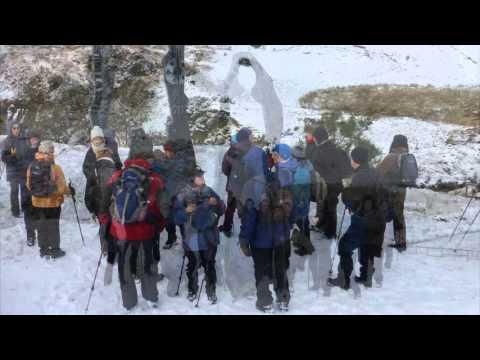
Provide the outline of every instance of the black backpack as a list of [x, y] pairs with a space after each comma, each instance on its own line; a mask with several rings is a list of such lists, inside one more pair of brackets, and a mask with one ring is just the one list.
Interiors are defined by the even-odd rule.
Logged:
[[232, 165], [231, 172], [229, 178], [229, 187], [232, 192], [237, 199], [240, 199], [242, 194], [243, 188], [248, 179], [247, 168], [244, 159], [244, 154], [239, 152], [236, 157], [232, 158]]
[[409, 153], [399, 155], [398, 160], [398, 185], [402, 187], [416, 187], [416, 181], [419, 175], [418, 171], [418, 167], [416, 159], [414, 155]]
[[34, 160], [30, 166], [30, 175], [31, 195], [38, 197], [47, 197], [54, 193], [57, 189], [55, 182], [52, 175], [53, 171], [52, 164], [46, 161], [42, 161]]

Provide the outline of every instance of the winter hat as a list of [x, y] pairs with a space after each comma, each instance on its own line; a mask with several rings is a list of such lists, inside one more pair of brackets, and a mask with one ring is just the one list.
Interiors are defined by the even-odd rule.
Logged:
[[328, 140], [329, 136], [327, 130], [322, 125], [314, 130], [313, 135], [318, 143], [320, 143], [326, 140]]
[[26, 131], [26, 136], [29, 138], [34, 138], [41, 139], [41, 137], [42, 135], [40, 130], [36, 129], [30, 129]]
[[53, 152], [54, 152], [54, 145], [52, 141], [46, 140], [40, 143], [38, 150], [38, 152], [45, 154], [47, 154]]
[[300, 144], [298, 144], [294, 146], [292, 150], [292, 156], [297, 159], [305, 159], [306, 157], [306, 151], [304, 146]]
[[98, 126], [94, 126], [90, 133], [90, 140], [94, 139], [94, 138], [98, 137], [105, 138], [103, 130]]
[[286, 144], [277, 144], [272, 151], [277, 153], [285, 160], [287, 160], [291, 158], [292, 152], [290, 146], [289, 146]]
[[403, 148], [409, 149], [408, 142], [408, 140], [406, 136], [399, 134], [394, 136], [390, 149], [390, 151], [391, 153], [394, 148], [404, 147]]
[[369, 158], [369, 154], [368, 149], [367, 149], [363, 147], [357, 147], [352, 150], [351, 155], [352, 160], [358, 164], [368, 164]]
[[244, 142], [249, 141], [249, 138], [252, 133], [253, 132], [249, 129], [245, 127], [241, 129], [240, 129], [236, 136], [238, 142]]
[[140, 157], [153, 157], [153, 143], [151, 139], [145, 132], [142, 128], [138, 128], [133, 130], [131, 137], [130, 148], [129, 159]]

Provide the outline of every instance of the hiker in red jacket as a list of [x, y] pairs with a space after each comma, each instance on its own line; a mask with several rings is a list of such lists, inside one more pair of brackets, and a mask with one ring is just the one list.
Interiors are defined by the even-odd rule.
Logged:
[[101, 207], [105, 209], [110, 208], [109, 213], [104, 212], [99, 217], [103, 227], [115, 241], [117, 251], [119, 275], [123, 305], [128, 311], [137, 304], [137, 292], [135, 282], [135, 276], [141, 280], [142, 295], [153, 307], [157, 307], [158, 299], [157, 280], [158, 268], [153, 256], [154, 237], [158, 227], [163, 228], [166, 224], [165, 219], [168, 215], [168, 202], [164, 195], [164, 184], [160, 176], [152, 172], [150, 163], [146, 160], [152, 156], [153, 148], [151, 141], [140, 141], [141, 143], [131, 147], [130, 159], [126, 161], [124, 169], [116, 171], [107, 185], [105, 200], [111, 203]]

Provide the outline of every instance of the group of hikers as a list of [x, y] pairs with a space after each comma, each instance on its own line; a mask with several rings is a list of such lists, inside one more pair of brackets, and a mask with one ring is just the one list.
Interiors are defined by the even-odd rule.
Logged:
[[[188, 281], [188, 299], [194, 301], [199, 295], [198, 269], [203, 266], [206, 293], [210, 303], [216, 303], [216, 255], [221, 233], [228, 238], [232, 237], [235, 211], [240, 219], [239, 245], [243, 254], [253, 260], [257, 296], [256, 309], [270, 313], [275, 307], [270, 287], [273, 283], [277, 310], [288, 311], [290, 296], [288, 276], [292, 247], [298, 256], [308, 256], [316, 250], [310, 239], [310, 231], [321, 232], [325, 241], [338, 239], [338, 254], [340, 258], [337, 278], [328, 278], [328, 284], [348, 291], [354, 266], [352, 257], [354, 250], [359, 249], [360, 274], [353, 279], [367, 287], [372, 287], [374, 257], [381, 257], [386, 223], [393, 221], [394, 244], [389, 245], [401, 252], [407, 248], [404, 206], [407, 187], [413, 185], [418, 174], [414, 157], [409, 151], [407, 137], [395, 135], [388, 155], [376, 168], [372, 167], [368, 149], [356, 146], [349, 154], [334, 143], [324, 127], [319, 127], [306, 135], [305, 140], [292, 147], [282, 143], [263, 148], [255, 144], [251, 129], [243, 128], [230, 137], [230, 146], [223, 158], [222, 170], [227, 179], [227, 203], [206, 183], [203, 170], [196, 166], [190, 172], [175, 140], [163, 144], [163, 151], [154, 149], [152, 139], [141, 129], [136, 129], [131, 136], [128, 159], [122, 163], [113, 131], [95, 126], [90, 132], [90, 145], [83, 164], [83, 171], [86, 178], [85, 205], [98, 222], [101, 252], [108, 257], [104, 283], [111, 284], [114, 265], [117, 264], [123, 305], [128, 311], [137, 305], [137, 280], [141, 283], [142, 296], [156, 308], [158, 301], [157, 283], [164, 276], [159, 272], [160, 254], [160, 235], [165, 230], [168, 237], [162, 249], [168, 250], [177, 243], [177, 226], [181, 236]], [[37, 238], [41, 256], [57, 258], [66, 255], [60, 247], [59, 219], [64, 196], [75, 196], [75, 188], [67, 185], [61, 168], [55, 163], [54, 144], [43, 139], [38, 131], [23, 131], [20, 124], [14, 123], [4, 145], [1, 158], [7, 165], [7, 178], [11, 186], [11, 210], [14, 217], [24, 214], [28, 245], [33, 246]], [[339, 239], [337, 211], [340, 198], [346, 210], [350, 216], [350, 226]], [[310, 205], [316, 203], [316, 223], [310, 224]]]

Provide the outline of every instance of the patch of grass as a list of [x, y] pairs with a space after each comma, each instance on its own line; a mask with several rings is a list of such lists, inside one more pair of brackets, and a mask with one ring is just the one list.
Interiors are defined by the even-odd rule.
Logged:
[[478, 126], [480, 122], [480, 87], [437, 88], [432, 86], [406, 85], [393, 85], [383, 84], [381, 85], [364, 85], [344, 87], [336, 87], [314, 91], [306, 94], [299, 101], [301, 106], [305, 108], [327, 110], [335, 112], [342, 112], [369, 117], [374, 120], [383, 117], [411, 117], [424, 120], [430, 120], [469, 126]]

